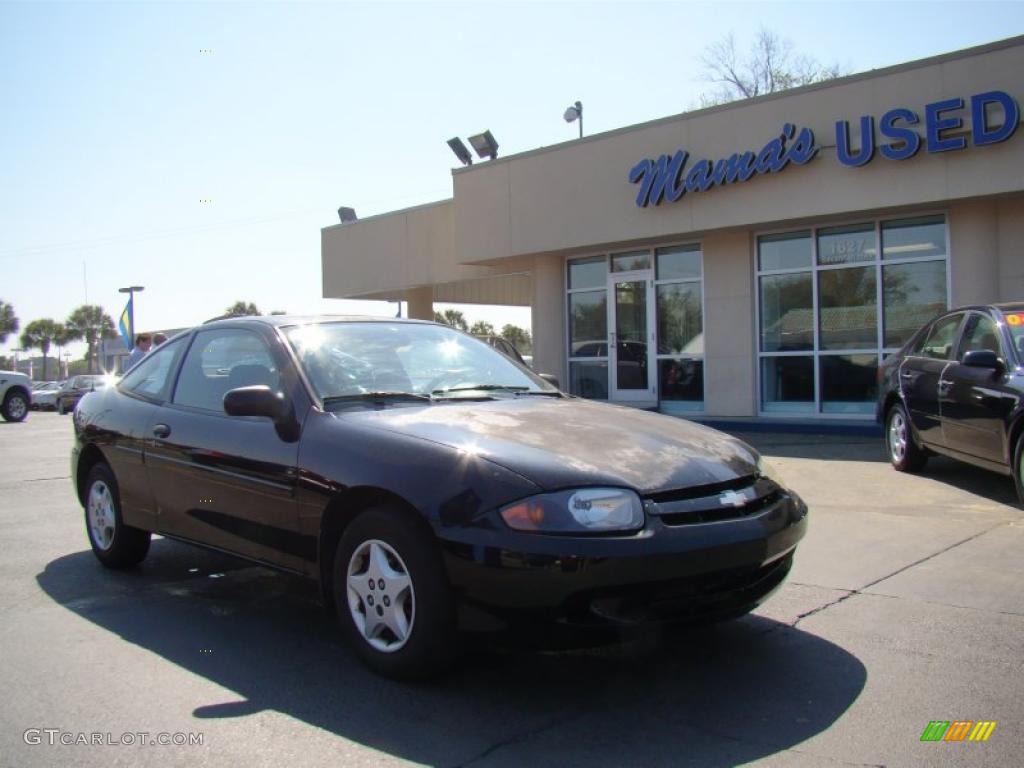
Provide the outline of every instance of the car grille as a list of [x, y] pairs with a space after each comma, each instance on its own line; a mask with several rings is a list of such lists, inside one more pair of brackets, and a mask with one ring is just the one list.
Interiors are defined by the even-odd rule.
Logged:
[[751, 516], [778, 502], [783, 497], [780, 488], [765, 477], [746, 476], [730, 481], [656, 493], [645, 497], [644, 502], [647, 513], [660, 519], [667, 526], [678, 526], [732, 520]]

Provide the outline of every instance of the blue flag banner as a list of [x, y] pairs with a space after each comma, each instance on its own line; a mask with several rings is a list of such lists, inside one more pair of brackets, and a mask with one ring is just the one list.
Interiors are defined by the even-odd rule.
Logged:
[[130, 350], [133, 348], [134, 344], [131, 333], [131, 327], [132, 305], [133, 298], [131, 296], [129, 300], [121, 314], [118, 325], [119, 331], [126, 347]]

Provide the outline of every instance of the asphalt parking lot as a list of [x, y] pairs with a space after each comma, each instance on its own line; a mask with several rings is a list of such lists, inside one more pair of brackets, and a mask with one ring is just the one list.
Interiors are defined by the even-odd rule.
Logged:
[[[763, 434], [743, 435], [774, 462], [811, 508], [811, 525], [787, 585], [755, 615], [678, 638], [653, 637], [602, 649], [554, 653], [491, 648], [477, 650], [449, 679], [411, 686], [382, 680], [365, 671], [332, 631], [312, 584], [158, 538], [142, 568], [125, 574], [103, 571], [89, 551], [80, 510], [69, 480], [70, 418], [35, 412], [22, 424], [0, 423], [0, 617], [0, 765], [223, 765], [642, 766], [1020, 765], [1024, 744], [1024, 523], [1010, 480], [944, 460], [934, 460], [922, 476], [901, 476], [889, 469], [877, 439]], [[987, 743], [921, 743], [921, 735], [930, 720], [997, 721]], [[121, 737], [146, 732], [145, 743], [89, 745], [27, 744], [28, 728]], [[203, 745], [150, 745], [161, 734], [202, 734]]]

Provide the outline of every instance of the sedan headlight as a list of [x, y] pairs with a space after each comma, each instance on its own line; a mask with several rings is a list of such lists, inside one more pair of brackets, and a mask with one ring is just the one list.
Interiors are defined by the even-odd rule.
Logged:
[[521, 531], [570, 534], [636, 530], [644, 525], [644, 516], [642, 502], [636, 493], [629, 490], [613, 488], [587, 488], [570, 490], [530, 497], [501, 508], [500, 513], [503, 519], [511, 528]]

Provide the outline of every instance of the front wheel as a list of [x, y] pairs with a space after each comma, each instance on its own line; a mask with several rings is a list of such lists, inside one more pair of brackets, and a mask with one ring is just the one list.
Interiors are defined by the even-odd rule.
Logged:
[[29, 410], [29, 402], [28, 397], [21, 392], [12, 390], [8, 392], [2, 403], [0, 410], [5, 421], [12, 422], [19, 422], [25, 419]]
[[890, 460], [893, 466], [897, 471], [908, 472], [919, 472], [927, 462], [927, 455], [923, 448], [919, 447], [915, 441], [910, 421], [905, 408], [901, 403], [897, 403], [889, 410], [886, 421], [886, 443]]
[[458, 641], [454, 601], [437, 547], [430, 532], [404, 511], [388, 507], [378, 507], [366, 511], [350, 524], [339, 542], [335, 557], [333, 587], [336, 611], [342, 630], [364, 663], [379, 674], [396, 679], [416, 679], [435, 675], [447, 669], [456, 658]]
[[112, 471], [106, 464], [100, 463], [92, 468], [87, 479], [85, 498], [85, 519], [87, 531], [94, 554], [104, 566], [114, 569], [124, 569], [139, 564], [148, 554], [151, 537], [150, 532], [129, 526], [124, 523], [121, 514], [118, 485]]

